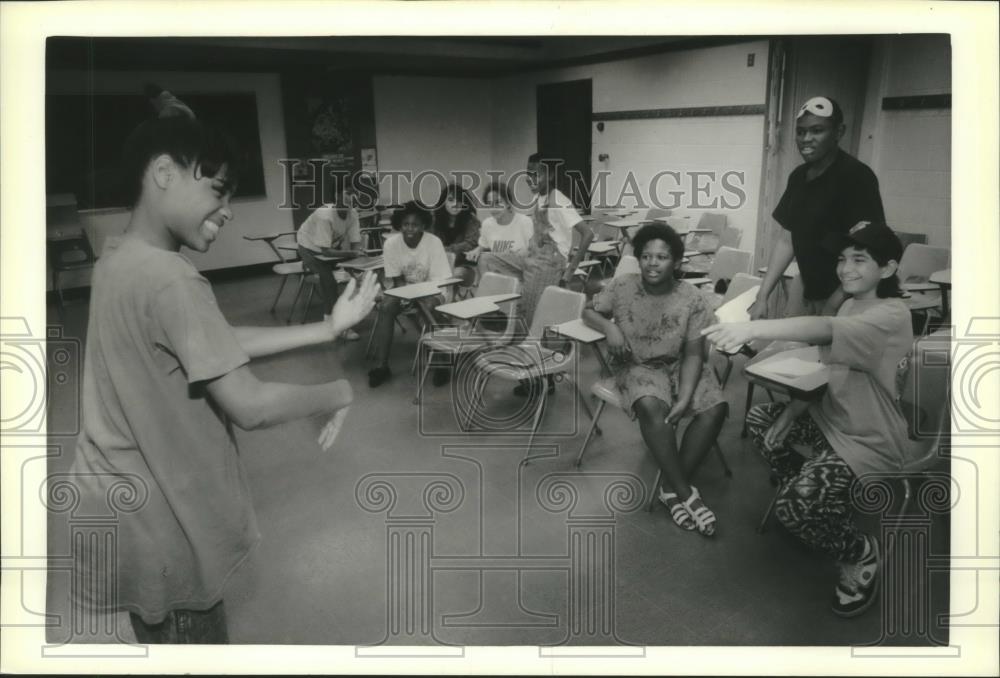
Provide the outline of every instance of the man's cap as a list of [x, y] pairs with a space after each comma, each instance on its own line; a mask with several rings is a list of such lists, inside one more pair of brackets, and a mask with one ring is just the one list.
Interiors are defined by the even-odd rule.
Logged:
[[808, 113], [824, 118], [832, 117], [839, 111], [839, 107], [835, 102], [828, 98], [823, 96], [817, 96], [809, 99], [801, 106], [797, 114], [796, 119], [800, 118]]
[[846, 247], [853, 246], [865, 249], [882, 259], [900, 261], [903, 253], [903, 245], [899, 238], [885, 223], [876, 221], [861, 221], [856, 224], [846, 233], [830, 233], [823, 241], [828, 250], [838, 254], [843, 251]]

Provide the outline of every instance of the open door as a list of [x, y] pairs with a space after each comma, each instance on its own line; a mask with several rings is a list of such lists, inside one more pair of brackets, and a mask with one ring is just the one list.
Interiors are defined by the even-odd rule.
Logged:
[[558, 188], [570, 198], [578, 209], [585, 213], [589, 212], [592, 141], [592, 80], [585, 79], [566, 82], [538, 85], [536, 90], [538, 151], [543, 157], [558, 158], [565, 161], [556, 183]]

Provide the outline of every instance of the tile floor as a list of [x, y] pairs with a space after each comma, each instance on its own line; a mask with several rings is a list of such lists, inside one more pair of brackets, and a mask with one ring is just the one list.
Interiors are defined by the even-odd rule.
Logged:
[[[624, 644], [655, 645], [828, 645], [947, 642], [948, 632], [938, 615], [948, 610], [947, 572], [932, 575], [924, 618], [932, 637], [888, 635], [879, 604], [854, 621], [836, 618], [827, 607], [837, 575], [833, 564], [801, 547], [775, 523], [764, 535], [754, 530], [773, 492], [764, 464], [739, 436], [746, 387], [737, 368], [726, 389], [731, 413], [719, 441], [734, 475], [725, 478], [717, 459], [709, 456], [694, 481], [720, 520], [717, 537], [710, 540], [675, 528], [662, 506], [646, 513], [641, 500], [655, 473], [636, 426], [621, 412], [608, 408], [580, 469], [573, 464], [590, 420], [577, 404], [570, 382], [560, 382], [543, 419], [542, 430], [560, 434], [538, 437], [532, 462], [523, 464], [526, 436], [459, 432], [455, 419], [455, 384], [427, 390], [423, 404], [414, 406], [415, 379], [408, 373], [417, 333], [398, 335], [392, 358], [393, 380], [374, 391], [367, 386], [364, 341], [290, 352], [253, 363], [259, 378], [311, 384], [343, 376], [353, 382], [357, 399], [334, 450], [322, 453], [314, 442], [322, 422], [309, 420], [259, 432], [237, 432], [263, 537], [258, 548], [231, 581], [225, 598], [233, 643], [366, 645], [439, 643], [477, 645]], [[215, 285], [220, 306], [232, 324], [272, 325], [283, 322], [290, 296], [287, 291], [277, 319], [267, 312], [278, 281], [266, 275]], [[108, 621], [114, 632], [71, 633], [67, 622], [69, 577], [53, 572], [48, 580], [49, 612], [58, 616], [48, 635], [51, 642], [133, 639], [124, 614]], [[486, 391], [489, 416], [511, 423], [524, 405], [497, 379]], [[52, 391], [50, 414], [52, 422], [71, 421], [77, 406], [70, 387]], [[65, 309], [64, 335], [85, 338], [87, 302], [77, 300]], [[51, 437], [50, 472], [64, 471], [72, 460], [74, 437]], [[946, 555], [949, 541], [947, 516], [935, 516], [929, 526], [931, 555]], [[66, 552], [67, 515], [52, 513], [49, 528], [50, 552]], [[596, 359], [585, 349], [578, 364], [578, 378], [586, 389], [598, 374]], [[394, 486], [395, 504], [379, 506], [386, 482]], [[866, 517], [863, 524], [877, 532], [878, 518]]]

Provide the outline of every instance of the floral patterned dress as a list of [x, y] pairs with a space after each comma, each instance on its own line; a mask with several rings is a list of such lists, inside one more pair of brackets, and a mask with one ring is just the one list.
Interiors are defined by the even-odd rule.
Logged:
[[[593, 310], [613, 319], [624, 335], [632, 353], [623, 361], [610, 361], [610, 367], [625, 410], [635, 419], [633, 407], [637, 400], [645, 396], [657, 397], [671, 408], [678, 397], [684, 342], [700, 338], [700, 330], [713, 323], [712, 314], [701, 292], [680, 280], [669, 294], [652, 295], [644, 289], [639, 273], [615, 278], [593, 298]], [[686, 414], [695, 414], [707, 410], [724, 401], [718, 381], [706, 360]]]

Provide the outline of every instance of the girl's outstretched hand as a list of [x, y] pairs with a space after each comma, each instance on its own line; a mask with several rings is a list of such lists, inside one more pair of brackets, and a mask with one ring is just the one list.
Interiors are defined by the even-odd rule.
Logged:
[[350, 407], [348, 406], [337, 410], [322, 430], [318, 438], [318, 443], [321, 449], [325, 451], [331, 447], [339, 434]]
[[352, 278], [347, 284], [343, 294], [339, 297], [331, 312], [330, 321], [330, 328], [334, 337], [338, 336], [343, 332], [352, 327], [362, 320], [371, 312], [380, 290], [380, 286], [374, 273], [369, 270], [363, 277], [360, 285]]

